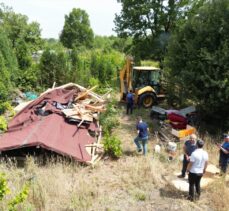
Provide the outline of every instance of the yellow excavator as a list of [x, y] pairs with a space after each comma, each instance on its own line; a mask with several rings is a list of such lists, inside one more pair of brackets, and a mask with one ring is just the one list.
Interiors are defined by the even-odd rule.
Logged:
[[128, 91], [132, 90], [135, 96], [134, 101], [138, 106], [142, 106], [146, 108], [149, 108], [153, 106], [151, 105], [157, 104], [159, 98], [164, 98], [165, 95], [160, 92], [162, 92], [161, 81], [161, 73], [162, 73], [161, 69], [156, 67], [142, 66], [133, 66], [133, 59], [131, 56], [127, 56], [125, 65], [124, 66], [120, 71], [120, 97], [121, 101], [125, 101]]

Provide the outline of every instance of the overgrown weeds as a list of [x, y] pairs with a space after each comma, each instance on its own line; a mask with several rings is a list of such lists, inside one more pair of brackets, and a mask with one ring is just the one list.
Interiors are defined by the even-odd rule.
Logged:
[[225, 211], [229, 210], [229, 203], [228, 205], [229, 199], [229, 185], [226, 181], [225, 183], [225, 178], [221, 178], [215, 181], [215, 182], [211, 184], [207, 190], [207, 198], [211, 205], [215, 210]]
[[100, 122], [103, 127], [103, 131], [108, 132], [106, 133], [111, 133], [113, 128], [117, 127], [119, 124], [118, 118], [117, 116], [118, 112], [117, 103], [114, 99], [110, 102], [109, 102], [106, 108], [106, 111], [100, 115]]

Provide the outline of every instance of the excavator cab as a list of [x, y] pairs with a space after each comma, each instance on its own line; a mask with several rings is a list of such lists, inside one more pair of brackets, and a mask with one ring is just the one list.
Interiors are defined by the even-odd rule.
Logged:
[[133, 90], [142, 88], [146, 86], [151, 86], [155, 90], [156, 94], [160, 93], [160, 87], [161, 71], [159, 68], [151, 67], [144, 67], [141, 66], [137, 67], [133, 67]]

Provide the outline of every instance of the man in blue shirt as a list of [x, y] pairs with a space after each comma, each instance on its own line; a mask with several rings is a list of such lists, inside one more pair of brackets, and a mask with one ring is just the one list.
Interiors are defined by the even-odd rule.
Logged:
[[225, 134], [224, 141], [221, 145], [219, 143], [218, 147], [220, 150], [219, 165], [221, 168], [222, 173], [226, 173], [229, 161], [229, 134], [227, 134], [226, 136]]
[[190, 139], [186, 141], [183, 148], [184, 152], [183, 163], [181, 173], [182, 174], [177, 177], [182, 178], [184, 178], [186, 173], [187, 168], [191, 154], [193, 153], [191, 152], [194, 152], [197, 147], [196, 146], [196, 140], [197, 138], [195, 134], [191, 134]]
[[126, 97], [127, 107], [126, 113], [129, 114], [129, 110], [131, 115], [133, 111], [134, 100], [134, 96], [132, 92], [132, 90], [130, 90], [127, 95]]
[[[137, 120], [137, 124], [136, 127], [138, 135], [134, 140], [135, 143], [137, 147], [138, 152], [141, 152], [143, 147], [143, 154], [146, 155], [147, 151], [148, 136], [148, 132], [149, 130], [148, 125], [144, 122], [143, 122], [141, 117], [139, 116]], [[140, 143], [140, 142], [142, 143], [142, 148]]]

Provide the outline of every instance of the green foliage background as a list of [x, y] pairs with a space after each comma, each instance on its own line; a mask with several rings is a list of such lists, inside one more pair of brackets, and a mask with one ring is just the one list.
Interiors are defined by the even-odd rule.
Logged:
[[168, 73], [170, 84], [170, 97], [177, 101], [180, 104], [184, 104], [188, 102], [193, 102], [201, 108], [203, 117], [211, 124], [217, 123], [218, 126], [228, 128], [229, 126], [229, 56], [228, 52], [229, 48], [229, 25], [227, 24], [229, 16], [229, 2], [225, 0], [216, 0], [206, 4], [198, 10], [198, 14], [192, 17], [183, 25], [179, 28], [170, 41], [168, 49], [168, 53], [165, 59], [165, 65]]

